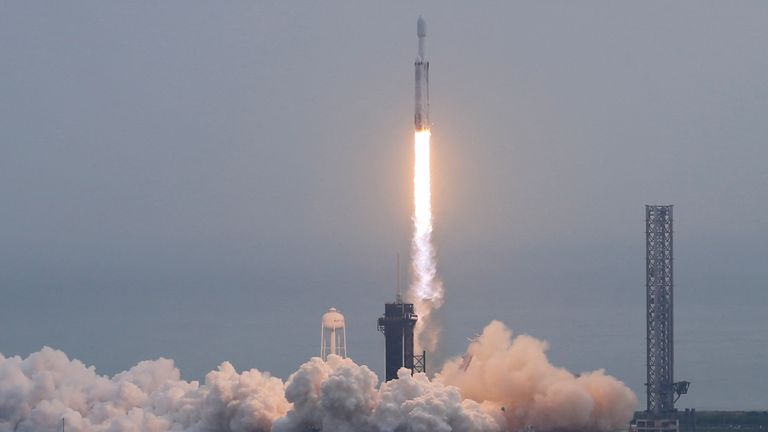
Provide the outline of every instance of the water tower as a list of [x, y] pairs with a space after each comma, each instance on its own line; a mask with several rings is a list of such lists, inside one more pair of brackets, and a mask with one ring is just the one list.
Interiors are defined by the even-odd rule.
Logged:
[[336, 309], [332, 307], [322, 316], [321, 331], [321, 358], [325, 361], [329, 355], [337, 355], [343, 357], [347, 357], [346, 342], [345, 317]]

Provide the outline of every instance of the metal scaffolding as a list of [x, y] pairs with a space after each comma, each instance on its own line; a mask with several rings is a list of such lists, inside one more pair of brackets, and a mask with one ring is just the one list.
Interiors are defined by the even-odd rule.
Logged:
[[674, 405], [680, 395], [687, 393], [690, 382], [684, 381], [674, 383], [673, 282], [673, 209], [671, 205], [662, 206], [646, 205], [646, 265], [647, 325], [647, 414], [657, 418], [676, 412]]
[[674, 358], [673, 337], [673, 206], [658, 206], [646, 205], [646, 262], [647, 266], [646, 279], [647, 309], [647, 412], [657, 415], [674, 411], [673, 372]]

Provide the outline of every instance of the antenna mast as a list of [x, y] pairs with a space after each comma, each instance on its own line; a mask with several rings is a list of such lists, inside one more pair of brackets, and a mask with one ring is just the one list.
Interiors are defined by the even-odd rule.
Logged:
[[402, 303], [401, 287], [400, 266], [400, 256], [399, 251], [396, 255], [396, 279], [397, 277], [396, 284], [396, 299], [395, 303]]

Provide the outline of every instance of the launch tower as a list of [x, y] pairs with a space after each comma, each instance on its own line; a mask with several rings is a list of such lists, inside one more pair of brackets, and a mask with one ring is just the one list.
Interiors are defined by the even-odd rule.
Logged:
[[385, 335], [385, 343], [386, 381], [398, 378], [398, 370], [403, 367], [409, 369], [414, 373], [426, 371], [425, 365], [426, 353], [424, 352], [419, 356], [414, 355], [414, 330], [418, 317], [414, 310], [414, 305], [410, 303], [403, 303], [398, 296], [394, 303], [386, 303], [384, 316], [378, 318], [378, 330]]
[[686, 381], [674, 382], [673, 371], [674, 364], [673, 309], [673, 207], [669, 205], [646, 205], [646, 273], [647, 365], [647, 410], [637, 422], [637, 431], [680, 431], [677, 413], [674, 404], [681, 395], [687, 393], [690, 383]]

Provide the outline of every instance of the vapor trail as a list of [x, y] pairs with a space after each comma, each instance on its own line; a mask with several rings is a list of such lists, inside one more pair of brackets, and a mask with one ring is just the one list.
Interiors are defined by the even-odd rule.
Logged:
[[417, 352], [423, 349], [431, 351], [436, 350], [440, 329], [433, 311], [442, 306], [444, 295], [443, 286], [437, 275], [436, 252], [432, 241], [433, 221], [431, 198], [430, 143], [431, 133], [429, 129], [416, 130], [414, 144], [415, 157], [414, 168], [414, 202], [412, 250], [412, 282], [409, 301], [414, 303], [416, 312], [419, 316], [416, 327], [416, 336]]

